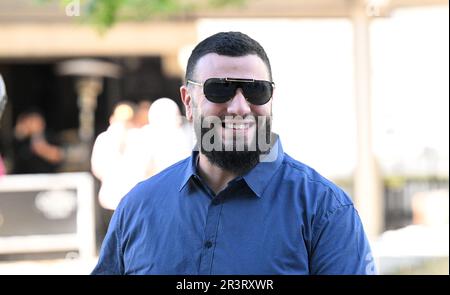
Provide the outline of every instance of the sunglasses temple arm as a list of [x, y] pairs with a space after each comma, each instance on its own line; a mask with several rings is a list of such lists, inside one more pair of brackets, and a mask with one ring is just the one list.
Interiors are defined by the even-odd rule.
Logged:
[[201, 83], [195, 82], [191, 80], [187, 80], [187, 83], [191, 83], [191, 84], [199, 86], [203, 86], [203, 84]]

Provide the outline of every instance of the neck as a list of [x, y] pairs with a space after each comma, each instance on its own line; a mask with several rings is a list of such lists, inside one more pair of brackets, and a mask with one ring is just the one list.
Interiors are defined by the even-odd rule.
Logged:
[[207, 158], [207, 157], [200, 152], [199, 155], [198, 170], [201, 177], [214, 192], [216, 194], [225, 188], [229, 181], [237, 177], [237, 175], [212, 164]]

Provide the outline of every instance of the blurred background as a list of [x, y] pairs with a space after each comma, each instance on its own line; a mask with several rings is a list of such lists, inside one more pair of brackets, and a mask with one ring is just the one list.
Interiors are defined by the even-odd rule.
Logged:
[[[346, 190], [353, 199], [369, 236], [380, 274], [449, 274], [449, 18], [448, 1], [440, 0], [154, 0], [74, 0], [70, 1], [32, 0], [0, 0], [0, 72], [6, 86], [8, 98], [0, 123], [0, 274], [88, 274], [94, 266], [110, 217], [121, 195], [112, 200], [102, 199], [102, 191], [126, 192], [137, 182], [188, 155], [194, 141], [179, 96], [187, 58], [197, 42], [218, 31], [242, 31], [260, 42], [271, 60], [276, 88], [273, 107], [275, 132], [280, 134], [286, 153], [311, 166]], [[173, 118], [170, 128], [160, 120]], [[120, 179], [123, 187], [110, 187]], [[180, 137], [179, 142], [165, 140]]]

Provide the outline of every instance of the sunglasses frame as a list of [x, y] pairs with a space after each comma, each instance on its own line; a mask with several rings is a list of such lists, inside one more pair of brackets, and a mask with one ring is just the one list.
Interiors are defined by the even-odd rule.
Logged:
[[[254, 104], [257, 105], [263, 105], [267, 103], [272, 97], [273, 95], [273, 91], [275, 88], [275, 83], [271, 81], [263, 80], [248, 79], [234, 78], [230, 78], [226, 77], [228, 78], [209, 78], [203, 83], [196, 82], [188, 79], [187, 82], [188, 83], [199, 86], [204, 87], [207, 81], [211, 79], [215, 79], [227, 82], [247, 83], [258, 82], [267, 82], [271, 84], [272, 89], [270, 98], [263, 104]], [[234, 96], [232, 96], [226, 101], [222, 103], [225, 103], [231, 100]], [[204, 92], [206, 98], [212, 102], [215, 103], [219, 103], [210, 100]], [[254, 103], [250, 102], [246, 96], [246, 100], [253, 104]]]

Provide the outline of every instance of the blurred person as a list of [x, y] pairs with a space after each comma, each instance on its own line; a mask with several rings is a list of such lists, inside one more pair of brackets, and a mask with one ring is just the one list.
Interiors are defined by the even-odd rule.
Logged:
[[3, 163], [3, 161], [1, 155], [0, 156], [0, 177], [6, 174], [6, 169]]
[[192, 52], [187, 65], [185, 84], [180, 89], [181, 98], [186, 108], [186, 116], [193, 123], [197, 140], [197, 148], [190, 157], [175, 164], [133, 188], [122, 201], [115, 212], [101, 250], [97, 265], [92, 274], [357, 274], [374, 274], [375, 268], [369, 244], [357, 212], [346, 193], [314, 170], [284, 154], [280, 138], [271, 131], [272, 107], [274, 88], [269, 60], [262, 46], [247, 35], [237, 32], [228, 32], [213, 35], [200, 42]]
[[148, 112], [148, 118], [149, 124], [143, 127], [141, 137], [145, 142], [142, 146], [141, 152], [146, 176], [151, 176], [158, 173], [169, 166], [186, 157], [190, 154], [191, 148], [189, 144], [189, 140], [182, 128], [182, 117], [178, 105], [172, 100], [168, 98], [161, 98], [154, 101]]
[[141, 128], [147, 125], [149, 121], [148, 120], [148, 113], [151, 106], [151, 102], [146, 100], [142, 100], [137, 104], [136, 109], [133, 120], [133, 126], [137, 128]]
[[[1, 73], [0, 76], [0, 121], [1, 123], [2, 114], [7, 102], [7, 98], [6, 87], [3, 80]], [[6, 170], [4, 164], [3, 165], [3, 160], [0, 153], [0, 176], [6, 174]]]
[[136, 106], [133, 102], [123, 101], [116, 105], [109, 119], [109, 126], [106, 131], [99, 134], [94, 143], [91, 159], [91, 169], [93, 174], [100, 180], [101, 184], [99, 192], [99, 201], [101, 206], [106, 210], [104, 218], [106, 224], [108, 223], [113, 211], [121, 199], [138, 181], [143, 179], [144, 175], [140, 166], [141, 160], [137, 158], [139, 155], [131, 151], [132, 148], [130, 144], [135, 129], [133, 121]]
[[14, 131], [14, 138], [13, 142], [14, 152], [12, 174], [42, 173], [55, 173], [64, 159], [64, 149], [60, 147], [56, 137], [46, 130], [46, 123], [44, 118], [40, 111], [36, 109], [31, 109], [22, 113], [18, 116]]
[[2, 117], [3, 111], [6, 105], [7, 101], [7, 96], [6, 87], [4, 83], [2, 75], [0, 73], [0, 118]]

